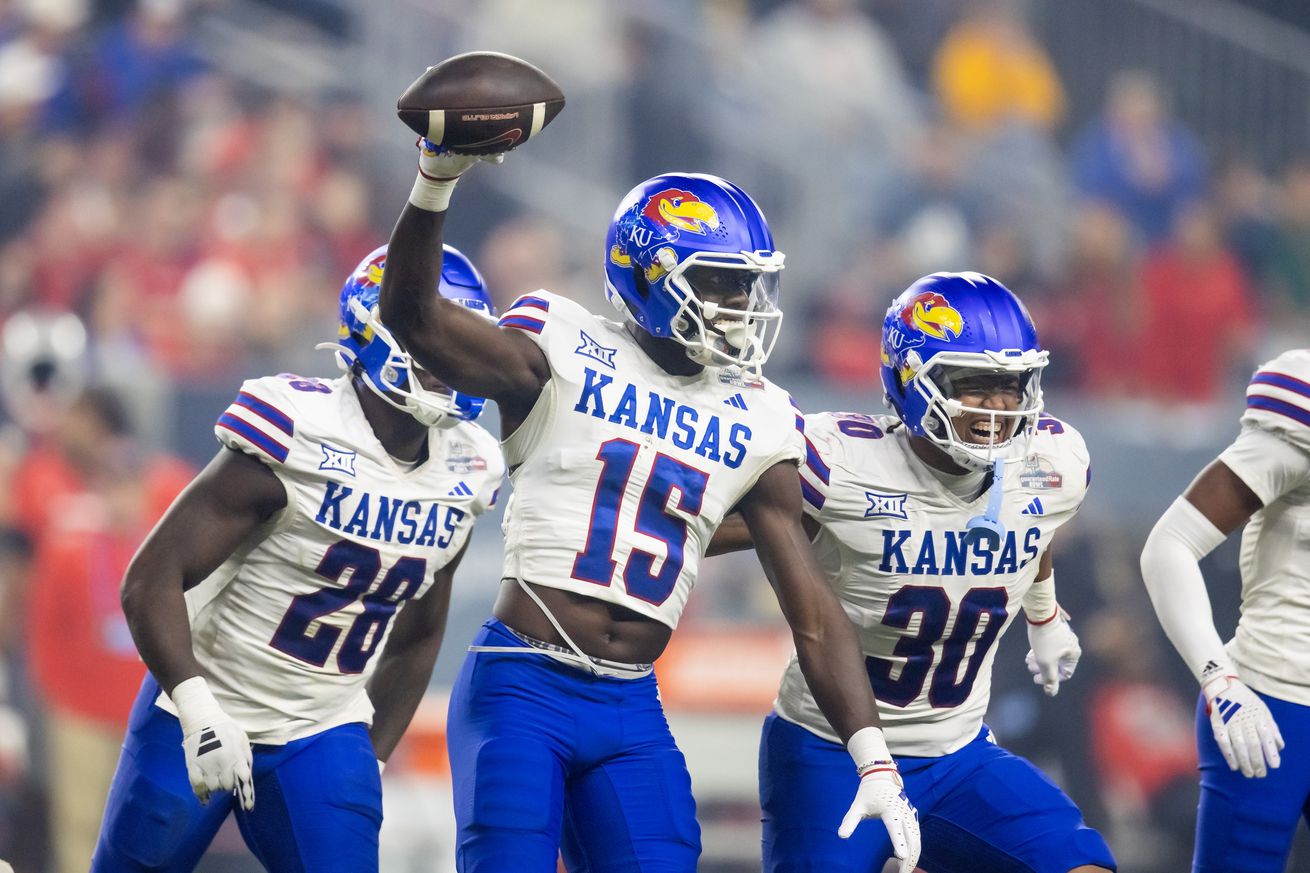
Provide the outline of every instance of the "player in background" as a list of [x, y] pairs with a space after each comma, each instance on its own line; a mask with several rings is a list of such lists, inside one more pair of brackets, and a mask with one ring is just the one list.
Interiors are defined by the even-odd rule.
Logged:
[[[1288, 351], [1261, 367], [1250, 381], [1239, 435], [1166, 510], [1149, 535], [1140, 559], [1144, 580], [1163, 629], [1201, 686], [1197, 717], [1201, 788], [1193, 866], [1193, 873], [1283, 873], [1299, 818], [1310, 815], [1310, 557], [1310, 348]], [[1234, 639], [1224, 646], [1216, 630], [1199, 561], [1244, 524], [1240, 563], [1242, 583], [1241, 614]], [[1284, 734], [1292, 742], [1284, 757]]]
[[[140, 549], [123, 581], [122, 602], [134, 640], [150, 671], [135, 704], [92, 867], [93, 873], [193, 870], [222, 821], [235, 809], [242, 834], [259, 861], [272, 873], [377, 871], [381, 810], [380, 769], [406, 727], [426, 687], [443, 635], [453, 575], [476, 517], [493, 505], [505, 467], [495, 439], [473, 422], [484, 401], [446, 390], [412, 361], [378, 319], [376, 305], [387, 249], [380, 248], [363, 261], [342, 289], [338, 343], [327, 344], [348, 374], [330, 382], [284, 374], [247, 381], [214, 428], [222, 448], [171, 508]], [[493, 323], [488, 295], [473, 264], [452, 248], [445, 255], [439, 294], [476, 318]]]
[[452, 691], [448, 731], [458, 826], [458, 866], [464, 873], [553, 872], [560, 843], [570, 870], [691, 871], [701, 846], [686, 766], [665, 722], [650, 664], [663, 652], [690, 592], [711, 533], [734, 507], [762, 544], [760, 558], [795, 637], [803, 671], [856, 765], [838, 803], [854, 795], [845, 827], [849, 833], [862, 818], [881, 816], [907, 872], [919, 854], [917, 825], [884, 742], [852, 627], [820, 575], [799, 522], [797, 464], [804, 452], [798, 417], [787, 393], [759, 377], [782, 315], [777, 308], [778, 275], [783, 265], [759, 208], [741, 189], [713, 175], [669, 174], [642, 182], [622, 200], [609, 230], [605, 255], [607, 294], [625, 316], [619, 324], [544, 290], [520, 298], [493, 326], [430, 294], [451, 191], [476, 158], [434, 151], [421, 142], [419, 175], [393, 233], [380, 313], [415, 359], [453, 387], [497, 400], [515, 494], [505, 522], [506, 548], [501, 594]]
[[[1044, 414], [1040, 375], [1049, 358], [1021, 301], [995, 279], [976, 273], [938, 273], [919, 279], [888, 308], [882, 331], [882, 383], [895, 417], [826, 412], [805, 417], [807, 456], [802, 471], [804, 521], [824, 573], [857, 627], [887, 740], [925, 833], [920, 867], [930, 873], [1059, 873], [1115, 869], [1111, 854], [1100, 834], [1086, 827], [1074, 803], [1030, 763], [998, 746], [983, 718], [989, 701], [995, 642], [1023, 608], [1030, 644], [1028, 667], [1051, 697], [1073, 672], [1080, 655], [1078, 641], [1056, 601], [1050, 544], [1055, 533], [1079, 509], [1089, 480], [1086, 444], [1070, 425]], [[835, 802], [853, 783], [840, 744], [793, 659], [783, 676], [774, 712], [765, 720], [760, 751], [760, 787], [764, 821], [764, 870], [780, 873], [879, 873], [892, 852], [884, 834], [866, 828], [845, 843], [831, 834], [843, 811]], [[751, 547], [746, 527], [733, 518], [714, 539], [712, 553]]]

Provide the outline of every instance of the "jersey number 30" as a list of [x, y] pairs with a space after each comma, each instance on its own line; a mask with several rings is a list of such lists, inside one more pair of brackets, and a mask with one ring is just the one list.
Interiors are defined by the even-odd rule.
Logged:
[[400, 603], [413, 597], [424, 581], [427, 561], [421, 558], [401, 557], [386, 573], [376, 590], [369, 590], [381, 571], [381, 557], [376, 549], [343, 539], [330, 547], [314, 572], [335, 584], [348, 571], [351, 577], [344, 587], [329, 587], [295, 597], [270, 643], [276, 649], [318, 667], [324, 666], [343, 633], [341, 629], [319, 620], [362, 600], [363, 610], [344, 633], [345, 637], [337, 654], [337, 664], [342, 674], [361, 674], [383, 638], [388, 624]]
[[[658, 555], [632, 548], [623, 571], [624, 587], [630, 595], [657, 605], [663, 603], [674, 589], [683, 566], [688, 524], [683, 518], [669, 514], [666, 508], [675, 488], [679, 493], [675, 509], [692, 517], [700, 512], [709, 474], [661, 453], [656, 456], [646, 484], [637, 500], [635, 531], [665, 543], [665, 556], [657, 573], [654, 568]], [[615, 554], [618, 520], [640, 448], [638, 444], [622, 439], [611, 439], [602, 444], [596, 457], [604, 464], [594, 497], [587, 541], [584, 550], [576, 554], [572, 574], [573, 578], [606, 586], [610, 585], [617, 568]]]
[[[890, 597], [882, 622], [886, 626], [908, 630], [917, 614], [919, 621], [917, 633], [900, 637], [892, 653], [905, 659], [899, 675], [892, 678], [893, 661], [869, 656], [866, 666], [875, 694], [880, 701], [904, 708], [919, 697], [933, 665], [935, 643], [942, 641], [940, 660], [930, 682], [928, 700], [932, 708], [951, 708], [961, 705], [969, 697], [983, 660], [1001, 631], [1007, 616], [1007, 591], [1000, 587], [971, 588], [961, 599], [950, 634], [942, 640], [951, 612], [951, 601], [943, 588], [911, 585], [900, 588]], [[974, 650], [965, 663], [967, 648], [972, 641]], [[985, 617], [985, 626], [977, 633]]]

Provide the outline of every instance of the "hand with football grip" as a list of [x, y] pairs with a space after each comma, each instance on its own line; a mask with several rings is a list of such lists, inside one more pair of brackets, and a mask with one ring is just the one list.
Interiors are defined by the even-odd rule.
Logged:
[[1040, 685], [1048, 696], [1056, 697], [1061, 682], [1071, 679], [1082, 654], [1078, 639], [1068, 622], [1069, 615], [1063, 610], [1057, 607], [1054, 615], [1047, 621], [1038, 623], [1028, 622], [1028, 637], [1030, 649], [1026, 657], [1026, 663], [1035, 684]]
[[1262, 778], [1267, 775], [1267, 770], [1279, 767], [1281, 762], [1279, 752], [1285, 744], [1274, 718], [1265, 702], [1236, 676], [1217, 674], [1205, 681], [1202, 688], [1213, 733], [1221, 753], [1232, 770], [1240, 770], [1244, 776]]
[[235, 792], [243, 808], [250, 811], [254, 805], [251, 745], [245, 732], [222, 708], [211, 692], [204, 677], [196, 676], [179, 683], [169, 695], [177, 708], [183, 732], [183, 747], [189, 780], [194, 792], [202, 803], [207, 803], [212, 793], [230, 791]]
[[839, 826], [838, 835], [844, 839], [849, 838], [862, 820], [876, 817], [881, 819], [887, 830], [895, 856], [899, 859], [898, 873], [911, 873], [917, 865], [921, 843], [917, 813], [904, 791], [902, 779], [888, 750], [880, 729], [870, 726], [857, 731], [848, 742], [847, 747], [856, 762], [861, 779], [855, 798]]
[[434, 212], [445, 211], [448, 207], [451, 194], [460, 177], [478, 163], [501, 164], [504, 159], [504, 153], [488, 155], [475, 155], [459, 154], [444, 148], [435, 146], [421, 136], [416, 142], [420, 152], [419, 171], [408, 202], [419, 208]]

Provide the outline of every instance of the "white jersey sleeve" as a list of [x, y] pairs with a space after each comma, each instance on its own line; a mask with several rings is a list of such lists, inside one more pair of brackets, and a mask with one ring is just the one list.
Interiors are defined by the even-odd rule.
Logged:
[[1285, 438], [1282, 432], [1272, 432], [1260, 424], [1248, 423], [1242, 429], [1235, 441], [1224, 450], [1218, 458], [1246, 484], [1266, 507], [1285, 495], [1310, 485], [1310, 447], [1303, 448]]
[[241, 545], [214, 574], [186, 593], [195, 654], [217, 699], [256, 743], [284, 743], [348, 722], [369, 722], [373, 712], [364, 688], [398, 610], [430, 588], [435, 572], [453, 560], [465, 544], [476, 518], [492, 504], [505, 470], [496, 439], [475, 424], [461, 422], [448, 429], [430, 429], [426, 460], [414, 466], [391, 459], [375, 436], [348, 378], [326, 381], [285, 375], [248, 381], [218, 420], [214, 432], [223, 445], [259, 458], [278, 476], [288, 495], [288, 506]]
[[506, 516], [505, 575], [611, 602], [675, 627], [693, 586], [700, 561], [715, 528], [769, 467], [780, 462], [798, 463], [804, 454], [799, 417], [786, 392], [766, 381], [746, 379], [738, 370], [708, 368], [695, 375], [673, 375], [661, 369], [621, 325], [595, 316], [567, 298], [541, 291], [521, 298], [500, 318], [501, 328], [521, 331], [541, 347], [552, 374], [531, 412], [503, 444], [515, 490], [513, 511]]
[[[990, 695], [990, 680], [997, 639], [1022, 610], [1022, 601], [1037, 574], [1040, 558], [1059, 528], [1075, 514], [1087, 490], [1089, 465], [1085, 443], [1074, 428], [1054, 418], [1042, 417], [1027, 458], [1006, 468], [1001, 517], [1006, 529], [1000, 547], [992, 551], [965, 538], [966, 524], [987, 507], [987, 492], [960, 497], [914, 455], [906, 430], [894, 418], [841, 413], [806, 416], [807, 456], [801, 471], [806, 512], [821, 523], [814, 554], [858, 632], [889, 747], [896, 755], [941, 756], [963, 746], [979, 733]], [[835, 743], [837, 736], [823, 717], [794, 658], [784, 674], [774, 708], [778, 714]]]
[[1310, 661], [1306, 641], [1310, 639], [1310, 350], [1293, 350], [1260, 367], [1250, 382], [1240, 435], [1218, 458], [1246, 483], [1263, 503], [1243, 530], [1240, 558], [1242, 585], [1241, 615], [1235, 637], [1226, 647], [1243, 680], [1260, 691], [1303, 705], [1310, 705]]

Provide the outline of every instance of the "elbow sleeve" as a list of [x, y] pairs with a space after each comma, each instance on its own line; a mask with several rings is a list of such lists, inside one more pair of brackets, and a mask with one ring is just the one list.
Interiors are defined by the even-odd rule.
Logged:
[[1209, 661], [1226, 661], [1223, 645], [1214, 626], [1208, 595], [1198, 561], [1221, 543], [1227, 537], [1185, 498], [1179, 496], [1158, 521], [1147, 540], [1141, 556], [1141, 569], [1148, 593], [1164, 630], [1197, 679]]

